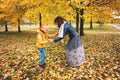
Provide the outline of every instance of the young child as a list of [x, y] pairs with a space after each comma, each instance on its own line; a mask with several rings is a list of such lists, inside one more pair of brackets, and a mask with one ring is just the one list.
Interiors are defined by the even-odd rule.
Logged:
[[46, 64], [45, 65], [46, 53], [46, 49], [45, 49], [48, 43], [50, 43], [48, 39], [50, 37], [52, 37], [58, 34], [53, 34], [51, 35], [47, 33], [48, 29], [49, 28], [45, 25], [42, 25], [38, 31], [36, 32], [38, 32], [37, 37], [37, 44], [36, 44], [38, 48], [38, 50], [39, 50], [41, 54], [40, 61], [40, 65], [39, 66], [44, 69]]

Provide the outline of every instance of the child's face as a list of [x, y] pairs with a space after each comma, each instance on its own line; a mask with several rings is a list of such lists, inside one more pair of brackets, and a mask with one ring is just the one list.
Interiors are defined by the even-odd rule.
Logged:
[[49, 31], [48, 30], [48, 27], [46, 25], [42, 25], [44, 26], [41, 26], [41, 30], [45, 32]]

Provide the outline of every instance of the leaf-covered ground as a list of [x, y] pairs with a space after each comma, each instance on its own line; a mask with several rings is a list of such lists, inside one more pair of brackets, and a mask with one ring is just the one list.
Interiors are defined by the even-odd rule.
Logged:
[[14, 32], [10, 32], [6, 33], [4, 32], [0, 32], [0, 80], [116, 80], [120, 79], [120, 33], [109, 33], [105, 32], [101, 33], [91, 32], [86, 32], [86, 35], [82, 37], [81, 38], [84, 45], [86, 58], [86, 62], [82, 65], [79, 67], [66, 67], [65, 53], [65, 49], [67, 42], [68, 39], [67, 36], [64, 43], [59, 42], [48, 45], [47, 50], [47, 56], [46, 61], [47, 65], [45, 70], [43, 70], [38, 66], [39, 62], [39, 52], [36, 47], [35, 45], [36, 43], [36, 33], [34, 32], [20, 32], [22, 33]]

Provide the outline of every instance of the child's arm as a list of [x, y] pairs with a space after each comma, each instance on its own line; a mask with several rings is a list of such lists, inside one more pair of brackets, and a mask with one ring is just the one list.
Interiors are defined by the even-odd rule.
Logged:
[[39, 39], [40, 44], [44, 44], [48, 43], [48, 40], [44, 41], [43, 42], [42, 37], [39, 33], [37, 36], [38, 41]]
[[54, 37], [58, 35], [58, 33], [54, 33], [56, 34], [48, 34], [48, 37]]

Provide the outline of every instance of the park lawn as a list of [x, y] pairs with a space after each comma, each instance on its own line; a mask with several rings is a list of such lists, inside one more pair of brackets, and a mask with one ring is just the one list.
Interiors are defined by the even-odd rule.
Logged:
[[[86, 23], [84, 25], [84, 29], [85, 31], [89, 31], [93, 32], [91, 31], [95, 32], [93, 31], [98, 32], [112, 31], [118, 31], [116, 30], [112, 27], [107, 24], [103, 24], [102, 26], [98, 26], [100, 25], [96, 23], [93, 23], [93, 29], [90, 29], [90, 24]], [[39, 27], [39, 25], [35, 25], [37, 26], [33, 25], [34, 26], [28, 25], [21, 25], [21, 31], [36, 31]], [[53, 25], [48, 25], [48, 28], [49, 32], [54, 32], [52, 31], [56, 32], [58, 30], [57, 26]], [[15, 31], [15, 32], [19, 30], [17, 29], [19, 28], [15, 27], [8, 26], [8, 31]], [[4, 29], [5, 31], [4, 26], [0, 26], [0, 31], [4, 31]], [[72, 24], [73, 27], [76, 28], [75, 24]], [[120, 24], [115, 24], [118, 25]]]
[[[84, 25], [84, 31], [88, 31], [89, 33], [89, 31], [93, 32], [91, 31], [96, 32], [103, 32], [107, 31], [112, 32], [110, 31], [114, 32], [112, 31], [118, 31], [116, 30], [112, 27], [107, 24], [102, 24], [104, 25], [99, 26], [99, 24], [95, 23], [93, 23], [93, 29], [90, 29], [90, 24], [86, 23]], [[59, 30], [54, 26], [50, 26], [49, 29], [50, 30]], [[72, 24], [73, 27], [76, 28], [75, 24]], [[119, 25], [118, 23], [117, 25]]]
[[[64, 43], [59, 42], [50, 44], [49, 43], [46, 49], [47, 49], [47, 56], [46, 61], [47, 65], [45, 70], [44, 71], [38, 67], [39, 61], [39, 52], [36, 47], [36, 32], [34, 31], [24, 31], [20, 33], [18, 32], [0, 32], [0, 79], [5, 78], [3, 79], [10, 80], [12, 79], [17, 80], [64, 80], [92, 80], [97, 79], [95, 80], [108, 79], [116, 80], [120, 79], [119, 76], [119, 65], [120, 47], [119, 43], [120, 39], [120, 35], [119, 33], [113, 34], [115, 33], [104, 33], [98, 34], [96, 28], [96, 30], [85, 30], [85, 35], [81, 37], [84, 47], [85, 51], [86, 61], [84, 64], [79, 67], [74, 68], [72, 67], [66, 67], [65, 53], [65, 49], [68, 39], [68, 38], [66, 35]], [[104, 30], [107, 32], [109, 32], [109, 30]], [[94, 34], [91, 33], [94, 31]], [[98, 31], [102, 31], [100, 30], [98, 30]]]
[[90, 29], [90, 24], [86, 24], [84, 25], [84, 29], [90, 31], [98, 31], [102, 32], [107, 31], [114, 31], [114, 28], [110, 26], [107, 24], [102, 24], [100, 27], [100, 24], [94, 23], [93, 24], [93, 29]]

